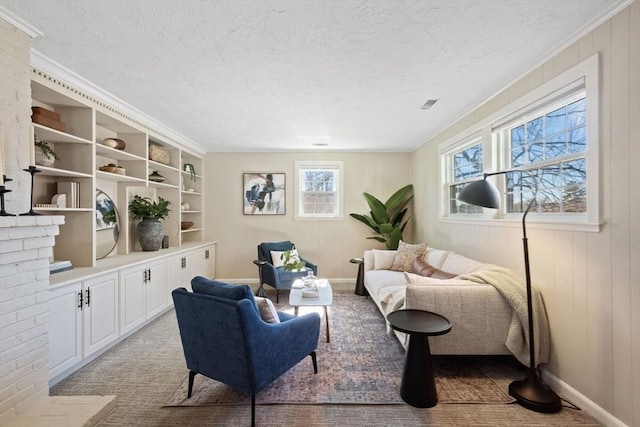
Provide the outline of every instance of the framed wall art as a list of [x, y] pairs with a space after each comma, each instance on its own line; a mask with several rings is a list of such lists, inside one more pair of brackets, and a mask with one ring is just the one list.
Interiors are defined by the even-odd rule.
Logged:
[[286, 178], [285, 173], [267, 172], [251, 172], [247, 173], [243, 173], [243, 213], [246, 215], [286, 215], [286, 210], [285, 190]]

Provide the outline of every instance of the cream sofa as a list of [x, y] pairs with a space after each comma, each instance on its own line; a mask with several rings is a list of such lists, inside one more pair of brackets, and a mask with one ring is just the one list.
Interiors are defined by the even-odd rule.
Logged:
[[[393, 256], [395, 251], [383, 251], [369, 250], [364, 253], [364, 284], [371, 298], [385, 317], [392, 311], [403, 308], [427, 310], [443, 315], [452, 323], [452, 330], [448, 334], [429, 338], [431, 354], [470, 355], [508, 355], [514, 353], [507, 348], [507, 339], [514, 320], [514, 312], [512, 307], [496, 288], [489, 284], [456, 278], [444, 280], [419, 277], [420, 284], [409, 284], [409, 279], [415, 282], [416, 276], [407, 275], [403, 272], [389, 270], [388, 263], [380, 260]], [[451, 252], [428, 247], [424, 260], [438, 269], [459, 275], [474, 273], [488, 265]], [[407, 345], [406, 335], [397, 331], [393, 331], [403, 345]], [[541, 363], [548, 361], [537, 359]]]

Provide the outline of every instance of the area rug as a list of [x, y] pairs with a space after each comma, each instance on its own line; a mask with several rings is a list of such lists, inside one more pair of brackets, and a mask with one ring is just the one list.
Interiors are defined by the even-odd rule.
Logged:
[[[404, 358], [404, 350], [395, 337], [387, 336], [384, 318], [371, 300], [348, 292], [335, 292], [333, 305], [329, 309], [331, 342], [326, 344], [322, 330], [317, 351], [318, 365], [318, 374], [313, 374], [312, 360], [308, 357], [256, 395], [256, 404], [358, 404], [404, 404], [399, 394]], [[433, 361], [439, 403], [477, 403], [490, 404], [509, 403], [513, 401], [506, 392], [509, 381], [522, 375], [508, 364], [488, 358], [478, 357], [454, 357], [436, 356]], [[163, 406], [250, 405], [250, 397], [214, 380], [198, 375], [195, 379], [192, 397], [187, 399], [188, 378], [185, 371], [185, 378]], [[291, 311], [285, 301], [278, 305], [278, 310]]]

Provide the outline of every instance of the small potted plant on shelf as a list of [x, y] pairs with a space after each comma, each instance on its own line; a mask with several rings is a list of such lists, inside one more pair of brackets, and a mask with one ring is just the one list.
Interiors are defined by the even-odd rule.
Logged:
[[128, 207], [132, 215], [134, 220], [140, 220], [136, 227], [139, 242], [143, 251], [158, 251], [160, 248], [164, 234], [163, 224], [159, 221], [164, 219], [169, 216], [170, 211], [169, 207], [170, 201], [166, 200], [159, 196], [157, 202], [148, 197], [143, 197], [136, 194]]
[[35, 160], [36, 165], [45, 166], [50, 166], [54, 164], [55, 160], [61, 160], [55, 151], [54, 151], [52, 146], [47, 141], [41, 140], [36, 137], [34, 140]]
[[196, 180], [196, 173], [194, 165], [191, 163], [185, 163], [183, 167], [183, 169], [184, 171], [189, 172], [191, 180], [195, 182]]

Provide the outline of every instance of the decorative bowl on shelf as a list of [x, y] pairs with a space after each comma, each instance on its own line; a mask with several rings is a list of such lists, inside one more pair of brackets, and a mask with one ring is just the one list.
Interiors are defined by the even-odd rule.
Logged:
[[104, 138], [102, 142], [102, 144], [108, 147], [120, 150], [124, 150], [126, 146], [126, 144], [124, 140], [117, 138]]
[[191, 228], [194, 224], [194, 222], [190, 221], [182, 221], [181, 224], [181, 230], [187, 230]]
[[121, 175], [125, 175], [126, 173], [126, 169], [122, 167], [113, 164], [109, 164], [104, 166], [99, 167], [100, 172], [101, 171], [118, 174]]

